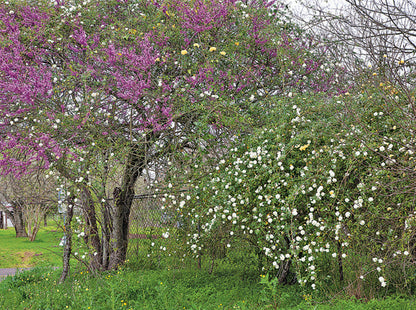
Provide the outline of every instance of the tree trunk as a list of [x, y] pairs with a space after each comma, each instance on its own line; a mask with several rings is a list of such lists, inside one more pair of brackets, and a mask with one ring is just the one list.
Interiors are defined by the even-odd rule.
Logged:
[[12, 203], [13, 211], [10, 211], [6, 209], [5, 211], [7, 215], [11, 220], [13, 224], [16, 233], [16, 237], [28, 237], [25, 226], [24, 221], [23, 215], [23, 211], [21, 206], [21, 202], [14, 202]]
[[86, 244], [90, 244], [95, 252], [94, 252], [90, 263], [90, 267], [93, 271], [102, 269], [102, 250], [100, 237], [98, 228], [97, 224], [97, 220], [94, 201], [91, 195], [91, 193], [87, 186], [82, 187], [82, 198], [83, 210], [84, 218], [86, 222], [86, 230], [85, 240]]
[[114, 249], [111, 254], [109, 266], [110, 269], [117, 268], [125, 262], [127, 254], [129, 226], [129, 219], [131, 207], [134, 197], [134, 186], [138, 177], [140, 176], [144, 167], [145, 159], [145, 150], [137, 144], [131, 148], [130, 153], [128, 157], [122, 183], [122, 187], [114, 189], [114, 195], [115, 207], [113, 221], [113, 237], [115, 240], [114, 245]]
[[[278, 271], [278, 279], [280, 284], [287, 284], [288, 282], [288, 276], [290, 271], [291, 263], [291, 259], [287, 259], [280, 263], [280, 267]], [[286, 236], [284, 236], [284, 238], [286, 245], [287, 249], [291, 248], [290, 247], [290, 239]]]
[[338, 259], [338, 265], [339, 277], [339, 281], [342, 283], [344, 279], [343, 266], [342, 255], [342, 251], [341, 242], [339, 241], [337, 241]]
[[110, 257], [110, 252], [111, 254], [113, 250], [111, 242], [111, 232], [113, 228], [112, 222], [111, 221], [113, 217], [111, 210], [111, 207], [106, 201], [103, 205], [103, 213], [102, 236], [103, 250], [102, 265], [104, 270], [108, 269]]
[[[103, 270], [107, 270], [109, 265], [110, 253], [113, 251], [111, 241], [111, 234], [113, 227], [112, 222], [113, 216], [112, 207], [106, 200], [102, 205], [103, 214], [102, 233], [103, 254], [102, 261]], [[108, 179], [109, 171], [108, 161], [110, 152], [108, 150], [103, 153], [105, 159], [104, 162], [104, 175], [102, 183], [103, 193], [106, 193], [106, 180]]]
[[73, 203], [71, 202], [67, 210], [67, 214], [64, 225], [65, 234], [64, 235], [65, 240], [63, 256], [63, 270], [61, 276], [59, 280], [59, 283], [63, 283], [69, 274], [70, 270], [70, 257], [72, 250], [72, 230], [71, 225], [73, 214]]
[[289, 259], [287, 260], [286, 260], [280, 264], [279, 273], [278, 279], [280, 284], [287, 284], [288, 282], [288, 277], [290, 269], [291, 264], [291, 260]]
[[29, 241], [33, 242], [34, 241], [35, 241], [39, 228], [39, 226], [35, 224], [35, 226], [34, 226], [32, 231], [29, 237]]

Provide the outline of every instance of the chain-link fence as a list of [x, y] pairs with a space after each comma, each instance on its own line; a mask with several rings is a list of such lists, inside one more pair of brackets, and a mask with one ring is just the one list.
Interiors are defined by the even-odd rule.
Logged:
[[151, 246], [156, 240], [165, 239], [167, 231], [177, 228], [179, 225], [178, 216], [164, 207], [164, 201], [163, 203], [164, 194], [153, 194], [148, 194], [136, 195], [134, 199], [130, 214], [129, 237], [129, 257], [134, 258], [139, 258], [146, 257], [152, 250]]
[[[225, 259], [228, 263], [232, 263], [232, 257], [226, 254], [230, 251], [228, 247], [230, 233], [229, 232], [230, 228], [226, 225], [221, 225], [211, 232], [209, 237], [204, 239], [204, 246], [200, 248], [197, 241], [193, 249], [190, 239], [195, 235], [199, 236], [203, 228], [197, 219], [192, 217], [182, 218], [175, 208], [169, 208], [164, 201], [165, 195], [160, 193], [136, 195], [131, 209], [130, 218], [128, 259], [135, 262], [139, 263], [141, 267], [147, 266], [160, 268], [164, 266], [168, 268], [176, 268], [193, 266], [200, 268], [205, 268], [211, 272], [217, 262]], [[239, 244], [235, 251], [239, 251], [238, 264], [242, 260], [253, 259], [251, 253], [253, 248], [248, 241], [243, 239]]]
[[168, 214], [164, 211], [162, 199], [162, 195], [150, 194], [145, 194], [141, 195], [137, 195], [134, 197], [133, 204], [131, 208], [130, 219], [130, 227], [129, 231], [131, 240], [138, 238], [143, 239], [149, 236], [145, 236], [150, 231], [159, 229], [168, 225]]

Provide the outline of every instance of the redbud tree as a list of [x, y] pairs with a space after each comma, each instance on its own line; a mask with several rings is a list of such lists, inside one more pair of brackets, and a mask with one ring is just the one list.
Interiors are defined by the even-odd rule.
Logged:
[[[336, 91], [337, 78], [331, 70], [324, 70], [325, 60], [318, 42], [302, 39], [298, 32], [284, 21], [281, 8], [273, 1], [251, 1], [247, 3], [231, 0], [114, 1], [39, 1], [35, 7], [19, 1], [9, 1], [0, 5], [0, 124], [2, 138], [0, 144], [2, 173], [20, 176], [37, 169], [54, 170], [65, 184], [72, 201], [81, 205], [85, 223], [85, 241], [90, 251], [90, 266], [94, 269], [115, 268], [126, 260], [129, 218], [136, 182], [147, 166], [184, 148], [195, 150], [200, 149], [205, 136], [197, 134], [212, 128], [240, 128], [250, 122], [252, 104], [272, 95], [286, 95], [293, 91]], [[117, 186], [109, 188], [107, 180], [115, 167], [121, 171]], [[114, 200], [111, 207], [107, 198], [114, 193]]]

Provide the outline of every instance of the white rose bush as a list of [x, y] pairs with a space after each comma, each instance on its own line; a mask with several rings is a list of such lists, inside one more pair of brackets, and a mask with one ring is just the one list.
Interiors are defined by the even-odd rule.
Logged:
[[[311, 94], [300, 94], [287, 98], [281, 98], [274, 101], [267, 118], [268, 125], [235, 142], [228, 153], [212, 171], [207, 172], [194, 165], [190, 194], [192, 199], [186, 200], [170, 194], [169, 207], [180, 215], [186, 244], [195, 257], [214, 254], [213, 247], [231, 251], [251, 246], [251, 253], [257, 253], [261, 274], [265, 273], [278, 278], [280, 283], [299, 283], [313, 289], [321, 288], [325, 285], [347, 286], [358, 291], [364, 284], [388, 286], [390, 277], [402, 281], [391, 272], [408, 258], [409, 236], [402, 233], [404, 225], [404, 214], [411, 212], [408, 205], [398, 203], [403, 197], [391, 197], [392, 190], [381, 185], [397, 177], [390, 165], [383, 164], [399, 146], [393, 141], [381, 145], [376, 150], [360, 138], [365, 131], [342, 111], [347, 100], [352, 101], [348, 94], [330, 99]], [[392, 117], [386, 116], [373, 124], [374, 130], [392, 122]], [[363, 118], [371, 112], [366, 109], [360, 112]], [[374, 138], [372, 144], [380, 143]], [[396, 205], [395, 211], [391, 205]]]

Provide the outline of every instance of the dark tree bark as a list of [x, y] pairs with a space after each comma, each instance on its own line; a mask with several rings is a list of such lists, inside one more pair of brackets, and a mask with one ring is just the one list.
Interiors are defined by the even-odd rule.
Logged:
[[281, 284], [287, 284], [288, 282], [288, 277], [290, 269], [291, 264], [291, 260], [289, 259], [280, 264], [279, 272], [280, 272], [278, 277], [280, 285]]
[[73, 207], [74, 209], [73, 203], [71, 203], [67, 211], [67, 216], [65, 220], [64, 228], [65, 232], [64, 236], [65, 240], [63, 256], [63, 270], [61, 276], [59, 280], [59, 283], [63, 283], [69, 274], [70, 270], [70, 257], [72, 250], [72, 230], [71, 225], [73, 214]]
[[[280, 267], [278, 273], [278, 279], [280, 284], [287, 284], [289, 283], [288, 278], [290, 271], [291, 264], [292, 260], [290, 259], [288, 259], [280, 263]], [[290, 246], [290, 239], [286, 236], [284, 236], [284, 239], [286, 243], [287, 248], [291, 247]]]
[[111, 254], [109, 268], [111, 269], [116, 268], [125, 262], [127, 253], [129, 225], [129, 218], [132, 204], [134, 197], [134, 186], [138, 178], [141, 174], [143, 170], [145, 161], [145, 151], [143, 146], [136, 145], [131, 147], [131, 150], [127, 160], [122, 183], [122, 187], [114, 189], [115, 211], [114, 209], [113, 227], [114, 249]]
[[102, 266], [104, 270], [107, 270], [109, 265], [110, 255], [112, 253], [113, 249], [111, 242], [111, 232], [113, 228], [113, 225], [112, 220], [113, 216], [111, 210], [111, 206], [106, 202], [105, 201], [103, 208], [103, 212], [102, 235], [103, 252], [102, 257]]
[[344, 278], [343, 265], [342, 255], [342, 251], [341, 242], [339, 241], [337, 241], [338, 259], [338, 264], [339, 278], [340, 282], [343, 282]]
[[96, 214], [94, 201], [91, 195], [91, 193], [87, 186], [84, 186], [82, 190], [82, 197], [84, 218], [86, 222], [86, 226], [85, 239], [86, 244], [91, 244], [91, 245], [95, 252], [91, 259], [90, 266], [91, 270], [98, 270], [102, 269], [102, 246], [99, 233], [97, 222], [97, 218]]
[[22, 237], [28, 237], [24, 223], [23, 212], [21, 205], [21, 203], [17, 201], [12, 202], [13, 211], [11, 211], [7, 209], [5, 209], [6, 215], [11, 219], [12, 223], [13, 223], [17, 238]]

